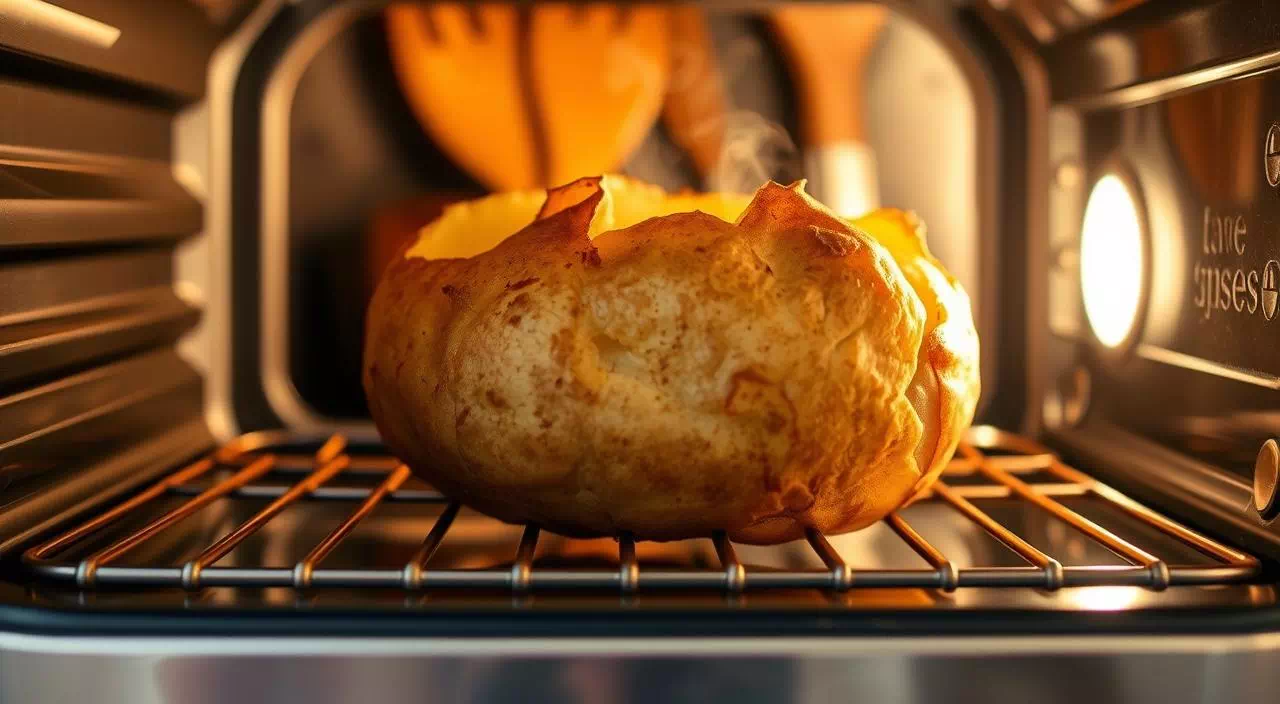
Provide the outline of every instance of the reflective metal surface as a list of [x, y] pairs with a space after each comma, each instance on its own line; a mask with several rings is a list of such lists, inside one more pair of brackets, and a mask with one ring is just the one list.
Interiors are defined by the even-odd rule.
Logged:
[[201, 418], [200, 378], [172, 352], [175, 342], [196, 323], [200, 311], [173, 288], [173, 247], [201, 226], [200, 205], [186, 193], [171, 170], [171, 122], [178, 106], [203, 94], [205, 63], [218, 36], [194, 7], [165, 0], [113, 3], [76, 0], [55, 3], [26, 0], [0, 3], [0, 235], [0, 556], [30, 540], [56, 517], [129, 490], [213, 444]]
[[[1081, 4], [1113, 6], [1114, 12], [1104, 12], [1085, 29], [1053, 37], [1054, 41], [1044, 49], [1045, 59], [1053, 80], [1055, 101], [1091, 102], [1105, 94], [1275, 51], [1280, 22], [1275, 4], [1264, 0], [1218, 0], [1214, 2], [1176, 2], [1169, 0], [1138, 2], [1131, 0], [1033, 0], [1022, 3], [1048, 5]], [[1201, 78], [1190, 85], [1205, 85], [1208, 81]]]
[[536, 639], [514, 640], [437, 639], [190, 639], [179, 642], [121, 638], [68, 640], [0, 634], [0, 700], [7, 702], [91, 701], [101, 703], [305, 702], [312, 704], [353, 701], [611, 704], [731, 701], [746, 704], [785, 702], [806, 703], [859, 700], [904, 702], [1004, 702], [1164, 704], [1271, 701], [1280, 645], [1275, 636], [1094, 638], [1090, 637], [805, 639]]
[[1277, 486], [1280, 481], [1280, 448], [1274, 438], [1266, 441], [1258, 453], [1255, 463], [1253, 482], [1253, 503], [1255, 509], [1264, 520], [1271, 520], [1277, 516]]
[[1280, 416], [1273, 411], [1280, 386], [1280, 354], [1272, 342], [1280, 330], [1276, 288], [1280, 287], [1280, 200], [1268, 180], [1271, 126], [1280, 120], [1280, 74], [1273, 71], [1174, 95], [1140, 107], [1086, 112], [1082, 118], [1088, 168], [1084, 188], [1109, 173], [1130, 173], [1140, 195], [1152, 262], [1146, 314], [1138, 323], [1137, 342], [1127, 359], [1092, 353], [1087, 328], [1077, 329], [1086, 359], [1093, 358], [1094, 393], [1092, 404], [1094, 414], [1249, 478], [1258, 447], [1280, 431]]

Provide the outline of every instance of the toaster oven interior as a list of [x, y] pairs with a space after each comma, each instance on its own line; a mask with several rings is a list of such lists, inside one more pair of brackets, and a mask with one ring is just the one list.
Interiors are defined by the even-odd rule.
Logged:
[[[281, 291], [264, 291], [266, 324], [262, 368], [271, 409], [289, 425], [339, 421], [353, 427], [368, 415], [359, 377], [364, 309], [378, 274], [392, 252], [452, 200], [484, 195], [491, 187], [453, 161], [435, 141], [452, 135], [429, 132], [415, 114], [387, 35], [398, 18], [373, 10], [317, 28], [309, 51], [285, 57], [279, 70], [290, 76], [263, 110], [262, 120], [279, 123], [264, 154], [264, 202], [281, 205], [261, 239], [280, 252], [264, 254], [264, 285]], [[801, 134], [795, 71], [771, 29], [768, 13], [697, 11], [695, 28], [671, 38], [668, 103], [683, 109], [684, 92], [722, 88], [722, 100], [688, 126], [664, 114], [645, 114], [654, 122], [642, 139], [615, 162], [599, 161], [601, 167], [659, 185], [670, 191], [711, 189], [751, 193], [767, 178], [786, 184], [804, 176], [806, 145]], [[988, 302], [979, 296], [984, 278], [979, 233], [990, 218], [979, 204], [980, 149], [993, 150], [980, 133], [977, 80], [919, 20], [900, 13], [882, 19], [865, 71], [865, 139], [877, 155], [878, 186], [883, 204], [907, 204], [927, 222], [932, 250], [974, 295], [979, 320]], [[603, 22], [627, 23], [624, 9], [598, 6], [581, 10], [580, 29], [562, 29], [569, 41]], [[715, 166], [697, 163], [699, 130], [718, 130]], [[627, 65], [587, 46], [581, 61], [608, 63], [627, 77]], [[519, 131], [527, 117], [519, 106], [498, 121], [504, 130]], [[683, 57], [704, 53], [717, 71], [711, 77]], [[549, 56], [541, 65], [552, 72], [566, 69]], [[548, 158], [581, 159], [577, 154], [557, 152]], [[432, 20], [429, 7], [414, 21]], [[946, 188], [920, 187], [927, 183], [949, 184]], [[624, 38], [640, 30], [621, 29]]]
[[[1266, 110], [1274, 107], [1277, 13], [1253, 8], [1262, 28], [1241, 21], [1243, 0], [1205, 4], [1066, 0], [890, 3], [862, 80], [866, 141], [876, 155], [879, 200], [916, 209], [930, 226], [930, 246], [970, 291], [983, 344], [984, 396], [977, 425], [937, 488], [880, 524], [849, 536], [820, 536], [773, 548], [735, 544], [721, 536], [667, 544], [616, 538], [577, 541], [475, 515], [421, 484], [379, 445], [359, 385], [363, 309], [380, 266], [445, 204], [491, 191], [423, 123], [396, 64], [386, 2], [269, 0], [259, 3], [158, 3], [150, 15], [84, 1], [81, 11], [119, 32], [108, 55], [50, 29], [0, 39], [0, 103], [19, 105], [19, 120], [0, 121], [0, 224], [12, 217], [14, 234], [0, 235], [0, 586], [0, 620], [15, 627], [90, 632], [338, 631], [434, 634], [604, 633], [877, 634], [1260, 628], [1274, 612], [1276, 538], [1248, 480], [1260, 438], [1274, 431], [1274, 388], [1242, 381], [1235, 349], [1266, 340], [1266, 328], [1176, 329], [1157, 314], [1149, 339], [1111, 350], [1092, 333], [1081, 311], [1080, 234], [1090, 190], [1124, 163], [1160, 238], [1142, 310], [1178, 307], [1162, 271], [1182, 272], [1176, 243], [1199, 240], [1203, 195], [1192, 176], [1205, 169], [1219, 227], [1251, 228], [1250, 255], [1271, 246], [1267, 170], [1215, 177], [1213, 151], [1266, 156]], [[726, 100], [713, 180], [676, 126], [660, 119], [610, 168], [672, 188], [750, 189], [758, 180], [813, 176], [803, 115], [814, 85], [802, 82], [763, 5], [714, 4], [696, 12]], [[1173, 369], [1183, 339], [1212, 338], [1221, 361]], [[1247, 372], [1265, 383], [1275, 350], [1253, 353]], [[591, 6], [625, 29], [636, 27], [628, 8]], [[1230, 31], [1235, 39], [1218, 54], [1195, 38]], [[1180, 158], [1158, 148], [1172, 139], [1199, 157]]]

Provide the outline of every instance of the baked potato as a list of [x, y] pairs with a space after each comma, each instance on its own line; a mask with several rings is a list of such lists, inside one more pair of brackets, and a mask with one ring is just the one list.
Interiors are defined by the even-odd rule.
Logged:
[[451, 207], [387, 268], [369, 306], [363, 380], [373, 418], [389, 447], [424, 479], [452, 498], [505, 521], [526, 522], [575, 537], [629, 533], [641, 539], [682, 539], [724, 530], [733, 540], [764, 545], [796, 539], [810, 526], [831, 534], [860, 529], [884, 517], [929, 485], [943, 469], [973, 415], [979, 390], [977, 340], [967, 295], [926, 249], [921, 225], [912, 215], [887, 208], [847, 222], [806, 195], [802, 185], [766, 184], [751, 197], [670, 195], [653, 186], [610, 176], [580, 180], [555, 189], [498, 195]]

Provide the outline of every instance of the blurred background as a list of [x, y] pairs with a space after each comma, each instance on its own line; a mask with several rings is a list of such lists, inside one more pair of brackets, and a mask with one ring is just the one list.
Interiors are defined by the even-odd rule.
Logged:
[[[359, 376], [364, 309], [379, 275], [399, 247], [449, 204], [501, 190], [542, 188], [601, 172], [624, 173], [668, 188], [751, 193], [768, 178], [786, 183], [805, 177], [808, 191], [842, 214], [857, 215], [879, 205], [915, 210], [927, 224], [930, 247], [970, 291], [981, 321], [979, 283], [980, 170], [991, 166], [979, 157], [980, 129], [974, 76], [965, 76], [964, 63], [915, 18], [872, 4], [794, 4], [731, 10], [682, 5], [404, 3], [324, 24], [307, 39], [305, 56], [282, 64], [279, 74], [288, 77], [283, 101], [268, 103], [266, 202], [274, 209], [264, 241], [282, 251], [267, 258], [266, 285], [282, 287], [279, 324], [267, 327], [294, 342], [267, 372], [316, 417], [366, 417]], [[254, 3], [237, 0], [200, 0], [214, 21], [231, 27], [252, 12]]]

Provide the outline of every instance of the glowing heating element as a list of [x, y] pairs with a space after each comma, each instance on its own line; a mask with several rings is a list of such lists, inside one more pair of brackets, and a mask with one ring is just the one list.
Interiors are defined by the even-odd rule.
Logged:
[[1084, 215], [1080, 248], [1081, 280], [1085, 312], [1091, 327], [1100, 342], [1109, 347], [1119, 347], [1129, 336], [1139, 312], [1144, 274], [1143, 233], [1135, 199], [1123, 180], [1116, 175], [1106, 175], [1097, 182], [1090, 195]]

